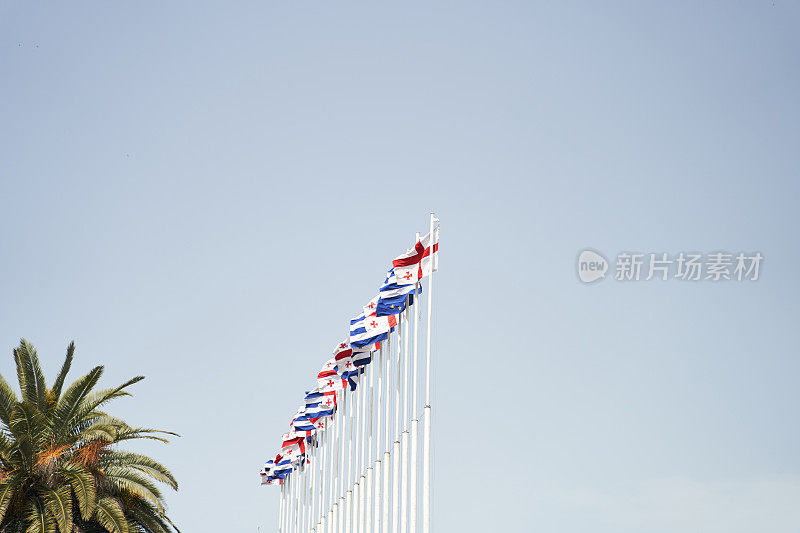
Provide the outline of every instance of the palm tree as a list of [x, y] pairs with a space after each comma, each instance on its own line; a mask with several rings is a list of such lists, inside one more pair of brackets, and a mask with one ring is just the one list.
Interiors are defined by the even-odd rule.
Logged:
[[103, 372], [103, 366], [98, 366], [62, 390], [73, 359], [74, 342], [69, 345], [64, 363], [52, 386], [47, 385], [34, 347], [23, 338], [19, 347], [13, 351], [21, 394], [21, 401], [0, 374], [0, 533], [168, 533], [178, 531], [166, 515], [164, 499], [156, 483], [164, 483], [176, 491], [179, 485], [168, 469], [149, 457], [120, 449], [117, 444], [127, 440], [148, 439], [169, 442], [163, 437], [174, 433], [146, 428], [135, 428], [99, 409], [109, 401], [129, 394], [125, 389], [145, 378], [138, 376], [117, 387], [94, 390]]

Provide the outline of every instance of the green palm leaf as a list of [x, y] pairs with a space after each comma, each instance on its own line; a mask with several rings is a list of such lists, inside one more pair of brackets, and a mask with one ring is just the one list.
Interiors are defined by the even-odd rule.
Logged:
[[61, 533], [71, 533], [73, 528], [72, 511], [72, 499], [70, 486], [66, 485], [57, 490], [50, 489], [45, 492], [44, 500], [46, 510], [50, 516], [54, 517]]
[[5, 425], [9, 425], [13, 409], [18, 401], [16, 394], [4, 378], [0, 375], [0, 419]]
[[128, 524], [121, 507], [118, 501], [114, 498], [108, 497], [104, 497], [99, 500], [95, 512], [95, 517], [98, 523], [110, 533], [128, 533]]
[[41, 409], [45, 406], [47, 391], [45, 379], [39, 363], [38, 356], [33, 346], [29, 344], [27, 340], [21, 339], [20, 346], [14, 352], [23, 400], [27, 401], [35, 405]]
[[68, 346], [65, 360], [51, 390], [54, 400], [57, 401], [60, 397], [64, 382], [70, 369], [74, 354], [75, 345], [73, 340]]
[[70, 484], [76, 497], [80, 514], [84, 519], [88, 520], [94, 512], [96, 501], [96, 485], [94, 476], [81, 466], [70, 462], [66, 462], [61, 466], [60, 473]]

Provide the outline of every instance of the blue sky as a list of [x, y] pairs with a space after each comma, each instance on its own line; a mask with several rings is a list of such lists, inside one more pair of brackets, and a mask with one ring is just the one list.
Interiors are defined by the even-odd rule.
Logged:
[[[183, 436], [167, 447], [141, 447], [170, 465], [182, 486], [169, 500], [171, 515], [183, 531], [266, 531], [275, 526], [277, 492], [258, 485], [257, 470], [274, 447], [300, 397], [360, 306], [373, 296], [392, 257], [403, 251], [434, 209], [442, 220], [435, 342], [435, 523], [437, 531], [532, 530], [551, 532], [788, 532], [800, 529], [798, 306], [800, 163], [800, 10], [791, 2], [764, 3], [533, 4], [469, 2], [299, 5], [257, 2], [142, 2], [130, 5], [1, 3], [0, 10], [0, 242], [3, 250], [0, 319], [0, 373], [13, 376], [12, 349], [23, 335], [36, 345], [49, 375], [55, 375], [69, 340], [77, 340], [75, 373], [105, 363], [107, 384], [144, 373], [133, 398], [119, 401], [116, 413], [132, 421], [177, 431]], [[578, 282], [574, 259], [587, 246], [613, 257], [619, 252], [760, 251], [765, 257], [758, 282]]]

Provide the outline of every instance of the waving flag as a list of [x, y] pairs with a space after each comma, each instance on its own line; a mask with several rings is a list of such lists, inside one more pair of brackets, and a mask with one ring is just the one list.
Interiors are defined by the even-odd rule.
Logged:
[[293, 429], [297, 434], [307, 436], [311, 435], [316, 429], [314, 425], [308, 418], [305, 414], [301, 416], [297, 417], [292, 421], [292, 425]]
[[318, 391], [324, 394], [325, 393], [334, 392], [345, 388], [345, 383], [336, 371], [336, 362], [335, 358], [330, 358], [323, 366], [317, 377], [318, 385]]
[[397, 325], [397, 318], [393, 314], [388, 316], [380, 316], [367, 317], [363, 322], [363, 326], [365, 329], [367, 335], [374, 336], [387, 333], [395, 326]]
[[314, 424], [319, 430], [319, 426], [316, 426], [316, 421], [321, 418], [326, 417], [332, 416], [334, 412], [332, 406], [327, 406], [324, 404], [320, 404], [320, 405], [306, 409], [306, 416], [312, 424]]
[[379, 334], [367, 332], [365, 325], [365, 316], [362, 312], [362, 314], [351, 320], [350, 337], [350, 344], [353, 349], [361, 349], [384, 340], [388, 338], [388, 332]]
[[372, 356], [372, 350], [353, 350], [352, 361], [355, 367], [359, 368], [363, 367], [371, 362]]
[[[422, 238], [415, 244], [414, 248], [408, 250], [393, 260], [394, 271], [397, 279], [397, 283], [403, 285], [414, 284], [422, 278], [431, 274], [438, 266], [438, 226], [434, 231], [432, 240], [430, 232]], [[433, 241], [433, 251], [431, 251], [431, 241]]]
[[374, 316], [376, 313], [377, 306], [380, 298], [380, 294], [371, 299], [369, 303], [363, 308], [363, 314], [366, 316]]

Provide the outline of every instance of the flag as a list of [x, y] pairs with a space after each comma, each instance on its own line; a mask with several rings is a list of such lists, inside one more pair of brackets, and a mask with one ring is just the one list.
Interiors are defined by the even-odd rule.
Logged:
[[370, 363], [372, 358], [372, 350], [353, 350], [352, 361], [355, 367], [361, 368]]
[[328, 417], [333, 415], [333, 407], [323, 404], [317, 405], [319, 406], [311, 407], [306, 409], [306, 416], [311, 423], [316, 425], [316, 420], [317, 420], [323, 417]]
[[397, 325], [397, 318], [393, 314], [388, 316], [380, 316], [367, 317], [362, 323], [367, 335], [371, 336], [377, 336], [383, 334], [388, 334], [393, 327]]
[[[393, 260], [393, 266], [398, 284], [405, 285], [413, 284], [429, 274], [438, 267], [438, 227], [434, 229], [432, 240], [430, 233], [421, 238], [413, 247]], [[433, 242], [433, 252], [431, 252], [431, 239]]]
[[380, 296], [374, 296], [370, 301], [363, 309], [364, 316], [371, 316], [375, 315], [378, 303]]
[[324, 394], [325, 393], [334, 392], [345, 388], [346, 384], [339, 375], [336, 370], [336, 362], [335, 358], [331, 358], [324, 364], [317, 377], [318, 385], [318, 391]]
[[395, 315], [404, 311], [407, 305], [413, 305], [413, 294], [421, 294], [421, 287], [416, 292], [417, 286], [414, 284], [398, 284], [397, 277], [394, 272], [394, 267], [387, 272], [387, 276], [379, 290], [379, 296], [374, 315], [381, 316]]
[[305, 399], [306, 409], [319, 406], [321, 404], [331, 408], [336, 407], [336, 396], [334, 391], [323, 392], [318, 388], [311, 391], [307, 392]]
[[353, 349], [362, 349], [370, 345], [388, 339], [388, 332], [376, 334], [377, 333], [368, 333], [364, 324], [365, 316], [362, 312], [362, 314], [351, 320], [350, 335], [350, 344]]
[[308, 418], [305, 414], [292, 419], [292, 425], [293, 429], [298, 435], [302, 435], [307, 436], [311, 435], [316, 429], [312, 422]]

